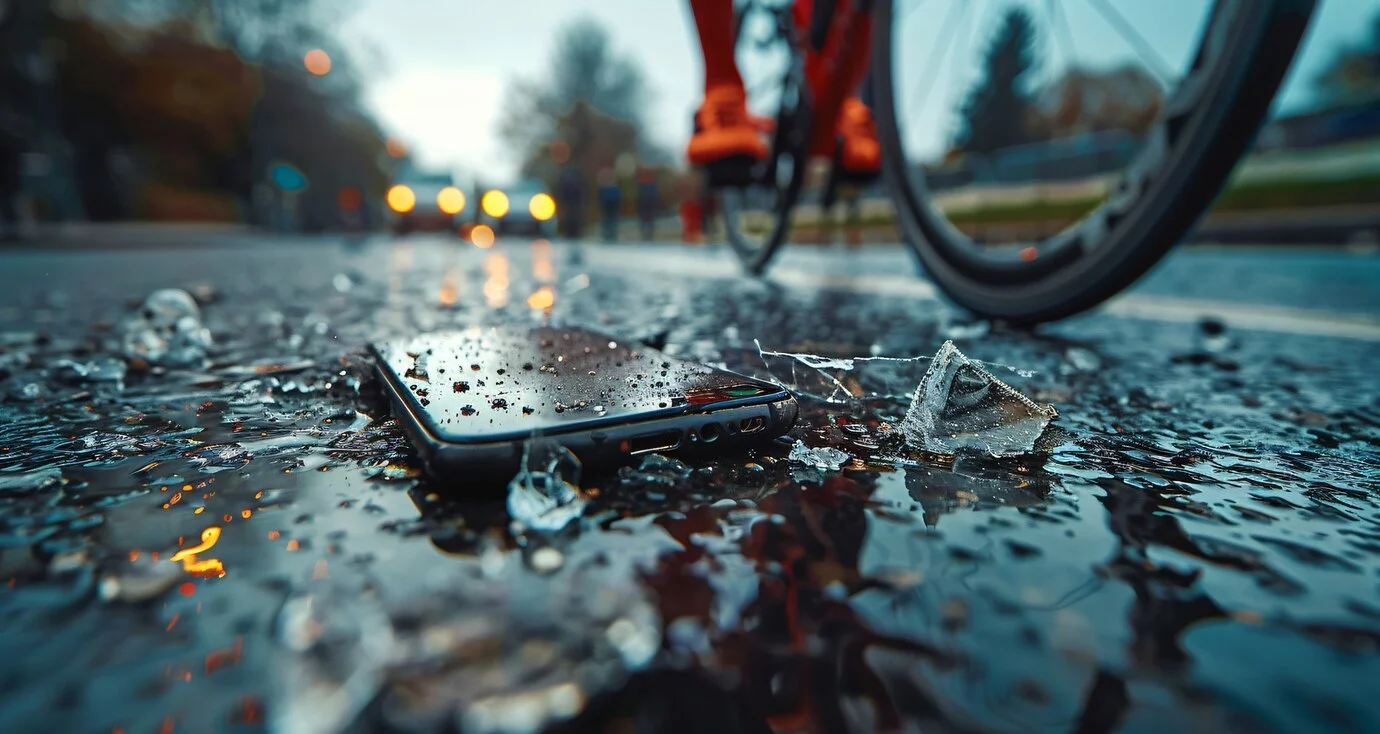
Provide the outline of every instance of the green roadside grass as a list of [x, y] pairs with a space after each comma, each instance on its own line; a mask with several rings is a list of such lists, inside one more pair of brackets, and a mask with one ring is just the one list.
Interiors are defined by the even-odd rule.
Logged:
[[[1225, 190], [1212, 207], [1211, 213], [1258, 212], [1268, 210], [1292, 210], [1318, 207], [1375, 204], [1380, 205], [1380, 175], [1372, 174], [1354, 177], [1301, 182], [1294, 180], [1274, 180], [1234, 183]], [[1096, 207], [1103, 199], [1095, 197], [1047, 202], [1035, 201], [1012, 205], [999, 205], [949, 212], [948, 216], [954, 224], [989, 224], [1040, 221], [1071, 221], [1083, 216]]]
[[[1380, 175], [1369, 174], [1361, 176], [1301, 182], [1296, 180], [1273, 180], [1232, 183], [1212, 207], [1211, 213], [1238, 213], [1274, 210], [1296, 210], [1320, 207], [1366, 205], [1371, 203], [1380, 207]], [[1070, 222], [1084, 216], [1104, 200], [1095, 196], [1057, 201], [1032, 201], [1015, 204], [993, 205], [946, 212], [948, 217], [955, 225], [970, 225], [1051, 222]], [[864, 216], [860, 223], [864, 226], [887, 226], [893, 224], [894, 217], [888, 212]], [[808, 229], [828, 226], [822, 223], [809, 223]]]

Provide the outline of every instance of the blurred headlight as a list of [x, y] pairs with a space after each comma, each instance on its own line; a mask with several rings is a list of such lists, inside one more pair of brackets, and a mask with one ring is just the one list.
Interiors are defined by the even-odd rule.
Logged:
[[411, 211], [416, 205], [416, 196], [412, 189], [404, 185], [395, 185], [388, 190], [386, 194], [386, 201], [389, 207], [394, 211], [398, 213], [406, 213]]
[[459, 213], [465, 208], [465, 198], [463, 193], [456, 187], [450, 186], [442, 189], [437, 196], [436, 202], [441, 211], [449, 215], [454, 215]]
[[484, 213], [495, 218], [500, 218], [507, 214], [509, 210], [509, 200], [507, 196], [504, 192], [497, 190], [492, 190], [485, 193], [481, 200], [481, 207]]
[[554, 216], [556, 209], [555, 203], [550, 195], [543, 193], [538, 193], [530, 198], [528, 206], [529, 211], [533, 218], [539, 221], [546, 221], [550, 219]]

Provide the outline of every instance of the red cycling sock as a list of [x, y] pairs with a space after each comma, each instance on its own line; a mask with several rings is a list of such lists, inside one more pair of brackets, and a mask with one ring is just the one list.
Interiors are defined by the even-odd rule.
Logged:
[[704, 60], [706, 91], [714, 86], [731, 85], [741, 88], [743, 84], [736, 63], [734, 52], [734, 21], [733, 0], [689, 0], [699, 38]]

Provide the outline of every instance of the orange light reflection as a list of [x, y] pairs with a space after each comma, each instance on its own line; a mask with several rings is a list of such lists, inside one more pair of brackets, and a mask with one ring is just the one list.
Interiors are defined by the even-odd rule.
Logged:
[[204, 659], [205, 674], [210, 674], [223, 667], [239, 664], [242, 658], [243, 648], [243, 641], [242, 637], [237, 636], [233, 644], [229, 647], [209, 652]]
[[211, 526], [202, 531], [200, 544], [177, 551], [168, 561], [182, 563], [184, 571], [202, 578], [223, 577], [225, 573], [222, 562], [216, 558], [198, 559], [198, 555], [211, 549], [219, 540], [221, 533], [221, 527]]
[[452, 266], [445, 271], [441, 287], [438, 294], [438, 301], [445, 306], [453, 306], [457, 302], [460, 288], [460, 272], [458, 267]]
[[554, 305], [555, 295], [554, 290], [549, 286], [543, 286], [527, 298], [528, 307], [537, 310], [549, 310]]
[[510, 283], [509, 278], [509, 259], [502, 253], [496, 252], [488, 255], [485, 260], [484, 267], [487, 276], [483, 288], [484, 294], [489, 308], [500, 308], [507, 305], [509, 299], [508, 292]]
[[536, 239], [532, 244], [533, 277], [540, 283], [550, 283], [555, 281], [555, 272], [552, 251], [552, 245], [550, 241], [545, 239]]
[[492, 247], [495, 241], [495, 234], [492, 228], [486, 225], [481, 224], [475, 226], [471, 232], [470, 238], [472, 243], [481, 249], [488, 249]]

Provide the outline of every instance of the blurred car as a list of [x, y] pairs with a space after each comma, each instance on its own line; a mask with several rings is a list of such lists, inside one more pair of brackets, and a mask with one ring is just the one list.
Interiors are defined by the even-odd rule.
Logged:
[[386, 194], [386, 204], [394, 215], [393, 230], [399, 234], [421, 231], [457, 231], [466, 204], [465, 195], [455, 184], [453, 176], [448, 173], [432, 173], [410, 172], [401, 176]]
[[545, 184], [538, 180], [528, 179], [516, 185], [502, 189], [492, 189], [483, 193], [480, 203], [480, 223], [491, 227], [496, 234], [522, 234], [537, 237], [551, 237], [554, 232], [556, 205]]

